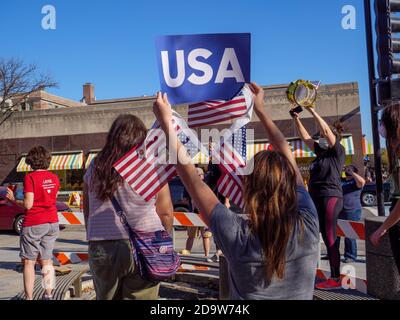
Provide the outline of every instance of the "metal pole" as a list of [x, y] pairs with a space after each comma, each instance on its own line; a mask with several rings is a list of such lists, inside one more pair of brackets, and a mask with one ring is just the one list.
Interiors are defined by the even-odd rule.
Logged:
[[370, 99], [371, 110], [372, 128], [374, 151], [374, 157], [376, 177], [377, 196], [378, 204], [378, 212], [379, 216], [385, 216], [383, 188], [382, 165], [380, 139], [378, 128], [378, 115], [377, 96], [376, 89], [375, 68], [372, 32], [371, 4], [370, 0], [364, 0], [365, 19], [366, 39], [368, 62], [369, 83]]

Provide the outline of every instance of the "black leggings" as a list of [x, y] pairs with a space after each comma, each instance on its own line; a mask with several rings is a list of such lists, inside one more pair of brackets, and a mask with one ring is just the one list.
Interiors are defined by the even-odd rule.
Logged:
[[[399, 223], [390, 228], [389, 231], [389, 236], [392, 250], [397, 266], [400, 275], [400, 223]], [[390, 209], [390, 213], [393, 210], [399, 200], [394, 200]]]
[[320, 229], [324, 242], [326, 246], [331, 270], [331, 278], [340, 278], [340, 255], [339, 248], [335, 244], [337, 237], [336, 227], [339, 214], [342, 210], [343, 206], [343, 199], [336, 197], [313, 197], [313, 200], [317, 209], [319, 218]]

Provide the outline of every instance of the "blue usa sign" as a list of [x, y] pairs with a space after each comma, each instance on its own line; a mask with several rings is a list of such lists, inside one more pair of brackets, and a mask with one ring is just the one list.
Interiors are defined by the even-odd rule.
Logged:
[[242, 88], [245, 83], [250, 81], [250, 51], [251, 37], [249, 33], [241, 33], [237, 34], [215, 34], [168, 36], [161, 36], [156, 39], [156, 51], [160, 78], [161, 90], [167, 93], [172, 104], [193, 103], [216, 99], [228, 100], [234, 97]]

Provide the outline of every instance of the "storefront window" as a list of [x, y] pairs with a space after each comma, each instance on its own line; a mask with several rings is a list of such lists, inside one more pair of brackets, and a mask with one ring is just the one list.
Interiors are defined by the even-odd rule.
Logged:
[[57, 171], [52, 171], [59, 177], [60, 183], [60, 191], [82, 191], [83, 187], [83, 181], [84, 171], [82, 170], [61, 170]]

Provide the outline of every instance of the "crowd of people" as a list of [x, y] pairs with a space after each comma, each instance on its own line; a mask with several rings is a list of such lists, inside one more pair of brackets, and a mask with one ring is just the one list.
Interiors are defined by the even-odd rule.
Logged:
[[[219, 256], [222, 252], [229, 265], [230, 299], [312, 299], [315, 286], [315, 277], [319, 254], [320, 233], [326, 245], [332, 275], [327, 281], [316, 284], [317, 288], [326, 290], [340, 288], [340, 242], [336, 234], [337, 219], [361, 220], [360, 193], [365, 181], [354, 165], [345, 166], [345, 150], [340, 143], [342, 128], [338, 123], [331, 127], [313, 108], [306, 108], [318, 125], [319, 135], [311, 136], [304, 127], [299, 113], [291, 112], [300, 137], [317, 156], [310, 167], [310, 179], [307, 190], [293, 154], [284, 136], [266, 111], [264, 90], [255, 83], [251, 83], [255, 112], [263, 125], [266, 135], [274, 150], [258, 152], [254, 157], [254, 171], [243, 178], [244, 218], [230, 210], [226, 202], [204, 180], [204, 173], [187, 159], [180, 159], [175, 167], [187, 191], [187, 198], [193, 210], [198, 211], [208, 228], [201, 230], [206, 257], [210, 254], [210, 237], [214, 236]], [[113, 168], [113, 164], [145, 139], [147, 130], [142, 121], [133, 115], [121, 115], [113, 122], [104, 146], [85, 174], [83, 191], [85, 224], [89, 246], [89, 262], [97, 299], [158, 299], [159, 281], [145, 276], [132, 243], [131, 230], [157, 234], [161, 231], [171, 232], [173, 227], [173, 208], [168, 185], [162, 188], [154, 199], [147, 202], [137, 195]], [[27, 209], [21, 236], [21, 253], [26, 299], [32, 299], [35, 263], [39, 259], [45, 271], [51, 266], [51, 256], [58, 231], [56, 200], [59, 184], [57, 176], [49, 172], [50, 153], [42, 147], [35, 147], [29, 152], [26, 161], [34, 171], [25, 177], [23, 206]], [[400, 122], [400, 104], [393, 104], [382, 112], [381, 133], [387, 140], [391, 173], [395, 184], [391, 214], [385, 222], [371, 237], [372, 244], [378, 245], [381, 238], [388, 232], [397, 262], [400, 266]], [[172, 110], [166, 94], [158, 93], [153, 106], [154, 113], [170, 144], [169, 150], [186, 157], [172, 124]], [[355, 240], [345, 239], [345, 260], [349, 262], [358, 259]], [[188, 231], [187, 250], [191, 250], [197, 230]], [[49, 287], [44, 298], [52, 299], [52, 291]], [[8, 194], [9, 200], [15, 200], [11, 189]], [[51, 277], [51, 272], [44, 272], [44, 277]], [[121, 220], [121, 211], [126, 218]]]

